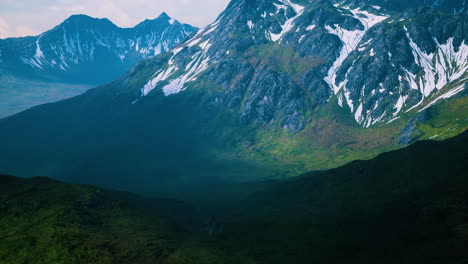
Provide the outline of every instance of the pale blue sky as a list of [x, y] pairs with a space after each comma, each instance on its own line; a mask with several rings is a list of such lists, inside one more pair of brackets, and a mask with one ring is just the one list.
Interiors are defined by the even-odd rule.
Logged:
[[123, 27], [131, 27], [144, 20], [154, 18], [164, 11], [174, 18], [182, 22], [191, 24], [195, 26], [202, 27], [213, 21], [217, 16], [227, 5], [230, 0], [0, 0], [0, 38], [36, 35], [52, 28], [60, 23], [72, 14], [86, 14], [94, 17], [103, 18], [108, 18], [117, 25]]

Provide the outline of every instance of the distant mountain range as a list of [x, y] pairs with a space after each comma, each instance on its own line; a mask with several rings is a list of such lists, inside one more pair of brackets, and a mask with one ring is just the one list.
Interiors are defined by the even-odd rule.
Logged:
[[142, 59], [149, 58], [165, 52], [169, 50], [197, 29], [179, 22], [169, 17], [165, 12], [158, 17], [153, 20], [146, 20], [132, 28], [120, 28], [107, 19], [98, 19], [83, 15], [73, 15], [58, 26], [38, 36], [32, 37], [12, 38], [0, 40], [1, 60], [0, 68], [12, 71], [16, 75], [24, 74], [30, 76], [79, 83], [102, 83], [112, 81], [127, 71]]
[[139, 63], [121, 78], [68, 100], [38, 107], [0, 121], [0, 144], [8, 155], [0, 158], [0, 171], [22, 176], [46, 175], [68, 181], [91, 183], [121, 189], [151, 192], [156, 188], [167, 189], [196, 182], [238, 181], [295, 176], [306, 171], [329, 169], [357, 159], [367, 159], [422, 139], [443, 139], [454, 136], [468, 129], [467, 88], [468, 73], [467, 10], [463, 8], [465, 1], [450, 1], [450, 6], [438, 1], [406, 1], [404, 10], [393, 2], [378, 0], [233, 0], [214, 22], [165, 53]]
[[[72, 16], [56, 27], [38, 36], [33, 37], [11, 38], [0, 40], [0, 77], [3, 82], [0, 87], [2, 102], [13, 100], [13, 103], [23, 103], [15, 101], [15, 96], [19, 97], [24, 101], [33, 100], [39, 103], [50, 102], [49, 99], [64, 99], [59, 94], [70, 95], [68, 90], [63, 84], [83, 85], [87, 88], [111, 81], [119, 77], [141, 60], [150, 58], [169, 50], [182, 41], [197, 29], [189, 25], [181, 23], [169, 17], [165, 12], [154, 20], [146, 20], [132, 28], [120, 28], [107, 19], [98, 19], [83, 15], [76, 15]], [[31, 85], [31, 81], [47, 87], [41, 87], [33, 91], [24, 88], [20, 89], [8, 84], [25, 82], [25, 86]], [[5, 110], [0, 108], [0, 118]], [[35, 92], [42, 96], [34, 96]], [[47, 92], [48, 88], [54, 92]], [[47, 95], [56, 95], [52, 98]]]

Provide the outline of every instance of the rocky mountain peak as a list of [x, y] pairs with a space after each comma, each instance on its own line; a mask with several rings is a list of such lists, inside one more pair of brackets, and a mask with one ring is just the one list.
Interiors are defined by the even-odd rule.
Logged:
[[157, 18], [158, 19], [168, 20], [172, 19], [167, 13], [163, 11]]
[[135, 26], [135, 28], [139, 28], [147, 26], [157, 26], [163, 24], [168, 24], [173, 25], [180, 22], [170, 17], [167, 13], [163, 12], [160, 15], [153, 19], [147, 19]]
[[88, 28], [92, 28], [97, 29], [99, 28], [103, 30], [114, 30], [118, 28], [116, 25], [106, 18], [95, 18], [87, 15], [81, 14], [77, 14], [79, 15], [72, 15], [59, 25], [58, 24], [57, 28], [69, 28], [73, 30], [79, 30]]

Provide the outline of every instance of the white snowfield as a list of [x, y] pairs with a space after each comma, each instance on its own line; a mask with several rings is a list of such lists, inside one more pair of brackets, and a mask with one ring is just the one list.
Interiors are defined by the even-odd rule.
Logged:
[[[324, 80], [330, 87], [334, 93], [339, 99], [339, 104], [342, 108], [344, 99], [348, 106], [353, 113], [356, 121], [361, 124], [366, 121], [363, 110], [362, 102], [353, 102], [350, 96], [350, 91], [346, 86], [348, 81], [346, 77], [341, 83], [337, 84], [336, 81], [336, 75], [343, 63], [353, 51], [359, 48], [360, 51], [364, 50], [364, 47], [369, 44], [371, 40], [365, 43], [359, 44], [367, 31], [372, 27], [390, 17], [384, 14], [376, 15], [360, 9], [351, 9], [346, 6], [341, 6], [335, 3], [335, 7], [345, 9], [350, 12], [352, 17], [360, 21], [363, 26], [364, 30], [348, 30], [341, 27], [340, 25], [336, 24], [332, 26], [326, 25], [325, 29], [331, 34], [337, 35], [343, 43], [343, 46], [338, 57], [333, 64]], [[373, 56], [375, 55], [374, 51], [372, 50], [370, 55]], [[350, 16], [350, 15], [342, 13], [342, 15]], [[348, 71], [349, 73], [352, 69], [352, 67]], [[356, 104], [358, 105], [356, 109]]]
[[[415, 59], [415, 64], [422, 68], [423, 72], [419, 74], [412, 73], [409, 69], [402, 69], [404, 74], [399, 76], [400, 87], [407, 83], [411, 89], [420, 91], [422, 99], [419, 103], [411, 105], [407, 102], [409, 97], [406, 91], [401, 90], [398, 98], [394, 103], [393, 112], [385, 112], [376, 118], [374, 113], [379, 105], [378, 100], [372, 108], [364, 111], [362, 105], [362, 101], [353, 102], [350, 98], [350, 92], [347, 86], [348, 82], [347, 77], [354, 67], [349, 68], [342, 82], [336, 84], [336, 74], [344, 62], [354, 50], [364, 53], [372, 39], [363, 43], [362, 38], [369, 29], [377, 24], [385, 21], [389, 16], [382, 14], [377, 15], [358, 9], [351, 9], [346, 6], [341, 6], [337, 4], [336, 7], [346, 9], [352, 13], [353, 17], [359, 20], [365, 29], [352, 31], [341, 28], [338, 24], [332, 26], [326, 25], [325, 29], [331, 34], [337, 35], [343, 44], [339, 57], [334, 62], [327, 75], [324, 79], [338, 98], [338, 103], [342, 108], [344, 100], [354, 116], [355, 120], [365, 128], [380, 123], [390, 123], [398, 119], [401, 113], [410, 111], [428, 103], [421, 111], [434, 104], [441, 99], [446, 99], [462, 91], [464, 86], [459, 86], [441, 95], [437, 94], [448, 85], [460, 82], [460, 78], [468, 72], [468, 48], [464, 40], [459, 47], [455, 48], [453, 42], [453, 38], [449, 38], [445, 43], [441, 44], [434, 36], [433, 40], [437, 46], [437, 52], [430, 54], [425, 53], [413, 40], [407, 31], [407, 36], [411, 50]], [[376, 87], [370, 95], [387, 91], [380, 83], [380, 87]], [[376, 52], [372, 47], [368, 52], [371, 57], [376, 56]], [[391, 61], [393, 55], [387, 51], [388, 56]], [[381, 10], [381, 7], [373, 6], [377, 10]], [[362, 95], [363, 100], [368, 95]], [[387, 21], [392, 24], [395, 21]]]
[[[211, 59], [208, 55], [208, 52], [212, 45], [209, 38], [212, 32], [215, 31], [219, 24], [219, 20], [212, 24], [198, 31], [196, 35], [178, 47], [172, 50], [173, 54], [169, 60], [168, 66], [165, 70], [161, 70], [155, 73], [145, 86], [141, 90], [143, 96], [145, 96], [159, 85], [162, 81], [169, 82], [161, 88], [165, 96], [176, 94], [184, 90], [187, 83], [195, 81], [198, 75], [205, 71], [208, 67]], [[192, 56], [191, 60], [184, 66], [179, 66], [175, 60], [176, 57], [183, 48], [187, 47], [191, 48], [196, 46], [201, 50]], [[178, 73], [179, 69], [184, 69], [183, 74], [179, 76], [175, 75]]]
[[282, 37], [287, 33], [291, 31], [294, 27], [294, 21], [303, 14], [304, 8], [305, 7], [293, 3], [288, 0], [280, 0], [280, 2], [284, 5], [276, 5], [278, 9], [277, 8], [277, 13], [282, 9], [287, 10], [288, 7], [290, 7], [295, 11], [296, 15], [287, 20], [282, 26], [281, 24], [282, 30], [280, 33], [276, 34], [270, 32], [270, 39], [275, 42], [281, 40]]

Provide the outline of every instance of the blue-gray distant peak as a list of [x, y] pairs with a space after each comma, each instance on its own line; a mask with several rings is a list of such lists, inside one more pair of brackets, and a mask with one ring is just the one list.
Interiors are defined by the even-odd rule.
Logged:
[[98, 84], [110, 81], [120, 76], [142, 59], [149, 58], [165, 52], [181, 42], [197, 28], [179, 22], [171, 18], [164, 12], [157, 18], [145, 21], [132, 28], [120, 28], [105, 18], [95, 18], [85, 15], [73, 15], [54, 28], [38, 36], [12, 39], [0, 40], [0, 68], [14, 75], [26, 75], [77, 83], [87, 83]]
[[158, 19], [171, 19], [171, 18], [166, 12], [162, 12], [158, 17]]

